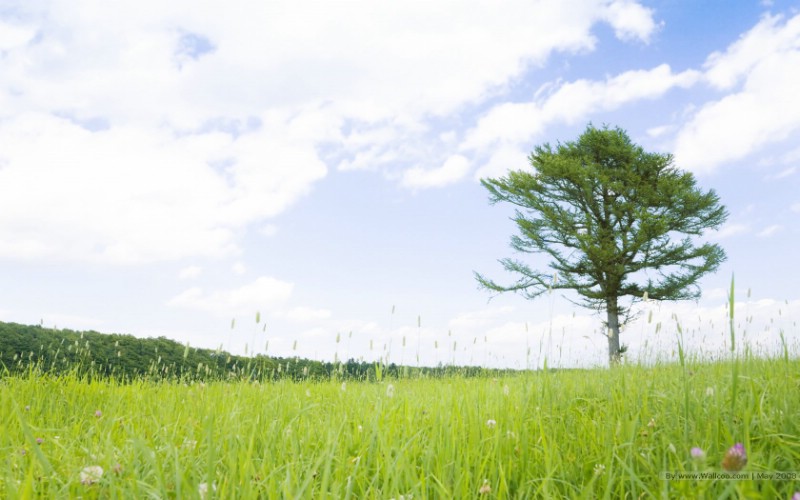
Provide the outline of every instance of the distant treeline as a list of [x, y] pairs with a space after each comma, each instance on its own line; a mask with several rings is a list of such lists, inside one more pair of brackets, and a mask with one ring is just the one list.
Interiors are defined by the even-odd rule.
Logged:
[[253, 357], [233, 355], [225, 351], [190, 347], [164, 337], [143, 339], [124, 334], [105, 334], [93, 331], [76, 331], [0, 322], [0, 369], [3, 375], [11, 375], [33, 370], [53, 374], [71, 373], [90, 378], [110, 378], [125, 381], [142, 378], [161, 380], [195, 380], [202, 381], [235, 379], [270, 380], [286, 379], [297, 380], [340, 378], [344, 380], [373, 380], [414, 376], [438, 377], [457, 374], [461, 376], [494, 376], [512, 371], [461, 366], [411, 367], [352, 359], [342, 362], [324, 362], [299, 358], [284, 358], [259, 355]]

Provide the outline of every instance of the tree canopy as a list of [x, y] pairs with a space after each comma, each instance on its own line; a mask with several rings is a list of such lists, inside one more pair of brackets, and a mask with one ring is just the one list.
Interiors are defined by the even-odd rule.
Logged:
[[481, 180], [482, 185], [490, 192], [490, 204], [505, 202], [516, 206], [514, 220], [520, 233], [511, 236], [511, 248], [522, 253], [545, 253], [551, 258], [548, 271], [535, 270], [522, 260], [507, 258], [499, 260], [504, 268], [517, 276], [516, 283], [501, 285], [479, 273], [474, 273], [480, 285], [490, 291], [519, 293], [532, 299], [550, 289], [573, 289], [581, 298], [581, 305], [605, 311], [610, 363], [618, 362], [620, 355], [619, 328], [626, 320], [629, 309], [619, 302], [627, 295], [632, 301], [646, 297], [658, 300], [677, 300], [700, 297], [697, 282], [701, 276], [716, 270], [726, 257], [720, 245], [694, 242], [706, 229], [718, 229], [728, 216], [715, 191], [698, 189], [694, 175], [675, 167], [672, 154], [647, 152], [633, 142], [621, 128], [596, 128], [590, 124], [576, 141], [537, 146], [529, 157], [530, 169], [509, 172], [505, 177]]

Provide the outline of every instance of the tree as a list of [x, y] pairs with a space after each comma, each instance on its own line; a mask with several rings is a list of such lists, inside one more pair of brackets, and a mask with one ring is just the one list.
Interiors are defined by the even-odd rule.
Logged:
[[475, 276], [482, 287], [495, 292], [516, 292], [531, 300], [550, 289], [573, 289], [581, 298], [580, 305], [606, 312], [605, 330], [608, 342], [609, 364], [619, 363], [621, 353], [619, 336], [620, 326], [630, 319], [630, 307], [622, 307], [621, 298], [630, 297], [630, 304], [647, 297], [657, 300], [680, 300], [700, 297], [698, 278], [716, 270], [726, 257], [722, 248], [715, 244], [695, 245], [692, 237], [701, 236], [705, 229], [717, 229], [727, 219], [727, 211], [713, 190], [705, 192], [698, 188], [693, 174], [674, 167], [673, 155], [647, 152], [632, 142], [623, 129], [595, 128], [590, 124], [576, 142], [538, 145], [529, 157], [532, 170], [511, 171], [505, 177], [480, 180], [490, 194], [490, 203], [507, 202], [516, 206], [514, 220], [520, 233], [511, 237], [511, 247], [520, 253], [547, 253], [552, 259], [549, 264], [552, 273], [536, 271], [520, 260], [508, 258], [499, 261], [507, 271], [519, 276], [511, 286], [502, 286], [476, 272]]

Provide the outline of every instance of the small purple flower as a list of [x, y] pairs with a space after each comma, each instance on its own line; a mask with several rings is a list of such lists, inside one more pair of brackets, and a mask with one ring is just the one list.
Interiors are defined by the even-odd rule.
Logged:
[[706, 455], [704, 450], [698, 447], [693, 447], [690, 452], [692, 458], [699, 461], [705, 459]]
[[721, 465], [725, 470], [734, 472], [739, 471], [747, 464], [747, 457], [743, 443], [737, 443], [726, 452]]
[[798, 491], [794, 493], [794, 494], [791, 498], [791, 500], [800, 500], [800, 491]]
[[31, 411], [30, 410], [30, 405], [26, 405], [24, 409], [27, 412]]
[[36, 443], [40, 445], [44, 442], [44, 439], [40, 437], [37, 437], [36, 439]]
[[96, 418], [100, 418], [102, 415], [102, 413], [100, 409], [96, 410], [94, 414]]

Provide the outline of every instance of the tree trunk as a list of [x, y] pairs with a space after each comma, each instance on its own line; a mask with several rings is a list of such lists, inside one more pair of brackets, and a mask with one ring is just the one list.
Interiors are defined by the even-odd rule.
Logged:
[[608, 344], [609, 366], [617, 365], [621, 360], [619, 334], [619, 321], [618, 314], [617, 297], [612, 297], [607, 300], [607, 334]]

